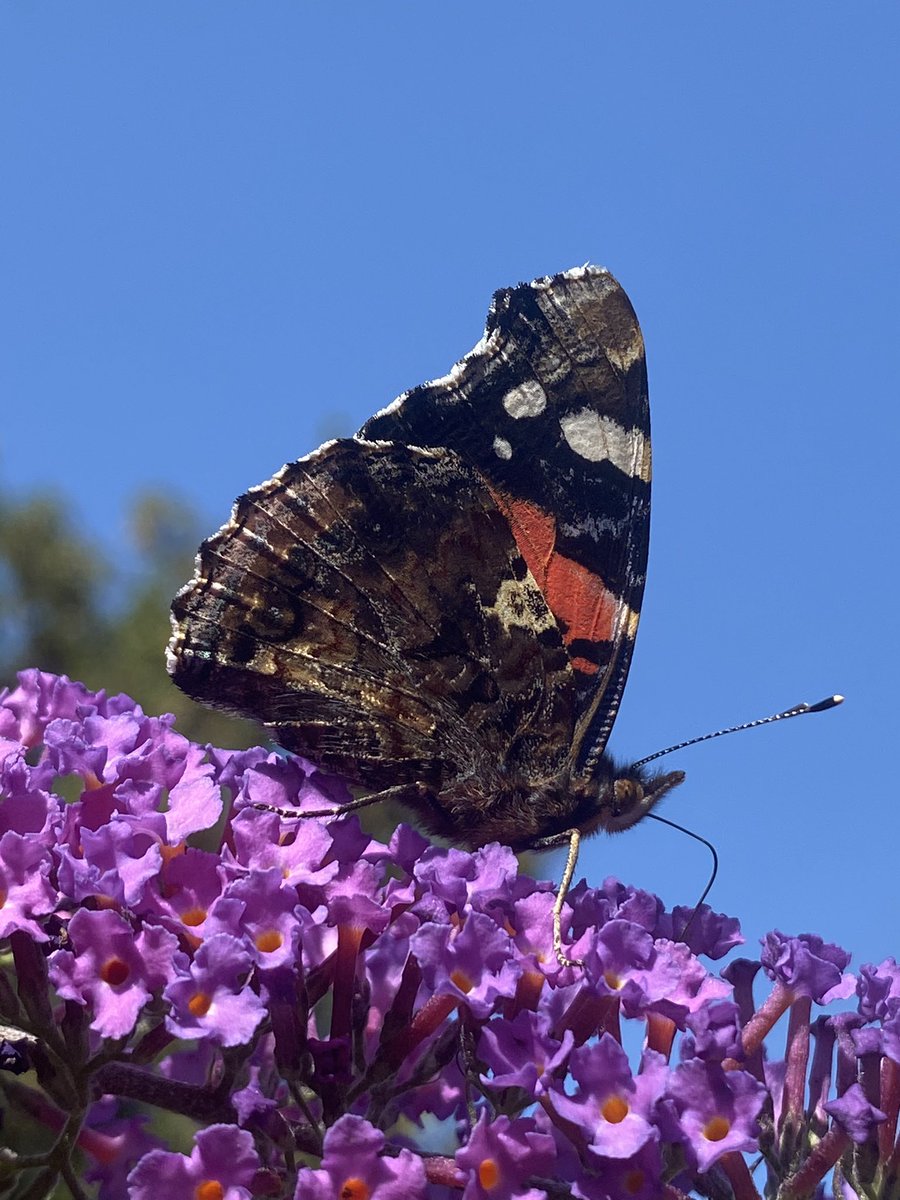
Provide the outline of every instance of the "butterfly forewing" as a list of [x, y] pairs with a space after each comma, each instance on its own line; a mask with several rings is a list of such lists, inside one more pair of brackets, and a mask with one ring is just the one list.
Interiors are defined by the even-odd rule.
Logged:
[[274, 725], [280, 743], [357, 782], [376, 787], [425, 782], [440, 792], [452, 781], [498, 770], [499, 763], [518, 771], [565, 757], [574, 701], [573, 680], [557, 627], [502, 518], [477, 474], [450, 452], [349, 439], [329, 444], [238, 501], [231, 522], [201, 547], [197, 578], [175, 598], [171, 669], [177, 683], [195, 697]]
[[559, 625], [578, 681], [577, 728], [571, 733], [578, 762], [590, 762], [603, 750], [615, 717], [630, 662], [645, 580], [649, 533], [650, 479], [650, 438], [645, 356], [638, 321], [625, 293], [608, 272], [589, 266], [496, 294], [482, 342], [445, 377], [412, 390], [364, 425], [359, 436], [402, 440], [411, 444], [449, 446], [483, 475]]

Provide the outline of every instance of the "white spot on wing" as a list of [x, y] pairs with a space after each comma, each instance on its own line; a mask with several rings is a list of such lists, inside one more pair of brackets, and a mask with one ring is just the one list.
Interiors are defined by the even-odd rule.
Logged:
[[503, 398], [503, 405], [507, 413], [514, 418], [530, 417], [539, 415], [545, 408], [547, 403], [547, 397], [541, 385], [535, 381], [525, 381], [505, 394]]
[[565, 439], [572, 451], [581, 457], [593, 462], [608, 461], [630, 476], [635, 472], [635, 465], [642, 448], [643, 438], [639, 431], [625, 429], [611, 418], [586, 408], [562, 417], [560, 422]]
[[493, 607], [506, 625], [525, 627], [533, 630], [544, 631], [551, 629], [557, 624], [529, 572], [527, 580], [504, 580], [501, 584]]
[[500, 458], [506, 460], [511, 459], [513, 453], [511, 444], [504, 438], [498, 436], [494, 438], [493, 447], [495, 454]]

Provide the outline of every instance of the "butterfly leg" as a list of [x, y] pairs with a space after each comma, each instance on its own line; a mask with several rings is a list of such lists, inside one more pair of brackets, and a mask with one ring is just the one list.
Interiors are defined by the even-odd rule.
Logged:
[[255, 802], [251, 807], [267, 812], [272, 812], [284, 818], [292, 819], [301, 818], [336, 818], [383, 801], [395, 800], [412, 804], [420, 800], [429, 792], [424, 784], [401, 784], [355, 799], [343, 804], [331, 806], [327, 808], [301, 811], [281, 808]]
[[562, 966], [583, 966], [581, 960], [573, 960], [564, 953], [562, 942], [561, 920], [562, 908], [572, 881], [579, 854], [581, 835], [579, 829], [572, 829], [569, 835], [569, 846], [567, 859], [562, 878], [553, 907], [553, 946], [558, 960]]

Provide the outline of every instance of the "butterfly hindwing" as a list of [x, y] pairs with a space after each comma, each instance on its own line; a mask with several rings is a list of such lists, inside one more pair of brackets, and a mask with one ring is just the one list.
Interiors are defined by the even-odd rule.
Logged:
[[280, 743], [347, 778], [374, 788], [425, 782], [435, 793], [475, 775], [486, 785], [501, 765], [515, 772], [560, 768], [574, 717], [574, 678], [557, 626], [500, 513], [478, 475], [450, 451], [347, 439], [328, 444], [238, 500], [230, 523], [201, 546], [196, 577], [175, 599], [170, 668], [178, 685], [197, 698], [273, 725]]

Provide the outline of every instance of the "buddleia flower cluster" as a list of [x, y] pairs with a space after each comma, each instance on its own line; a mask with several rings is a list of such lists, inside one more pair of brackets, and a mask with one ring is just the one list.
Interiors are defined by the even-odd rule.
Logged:
[[614, 880], [573, 889], [563, 914], [570, 953], [582, 966], [562, 966], [552, 947], [554, 888], [521, 875], [512, 852], [496, 844], [472, 854], [433, 845], [403, 825], [386, 845], [363, 833], [355, 815], [326, 820], [300, 815], [337, 806], [349, 796], [343, 785], [301, 760], [258, 748], [237, 753], [193, 744], [175, 731], [172, 717], [149, 717], [127, 696], [93, 692], [65, 678], [29, 670], [0, 699], [0, 1195], [199, 1200], [277, 1197], [300, 1200], [595, 1200], [813, 1196], [826, 1179], [845, 1197], [898, 1197], [897, 1117], [900, 1106], [900, 971], [892, 958], [848, 975], [848, 954], [815, 936], [766, 935], [758, 960], [735, 959], [720, 974], [711, 967], [742, 941], [737, 921], [702, 908], [681, 937], [690, 913]]

